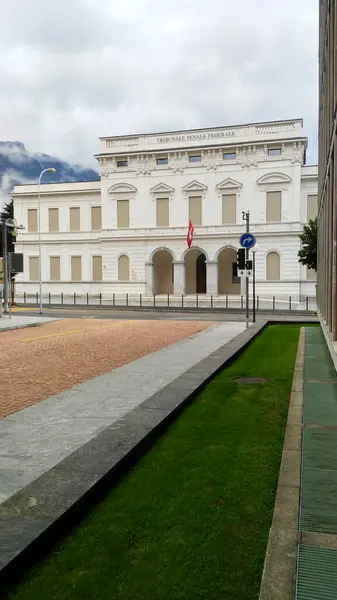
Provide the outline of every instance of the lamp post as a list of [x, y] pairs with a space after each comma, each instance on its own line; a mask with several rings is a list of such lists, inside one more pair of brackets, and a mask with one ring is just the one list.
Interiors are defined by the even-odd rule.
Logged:
[[41, 245], [41, 230], [40, 207], [40, 187], [41, 181], [43, 174], [47, 172], [53, 173], [57, 172], [55, 168], [51, 167], [52, 168], [47, 168], [43, 170], [40, 174], [38, 181], [38, 234], [39, 256], [39, 294], [40, 314], [42, 314], [43, 307], [42, 298], [42, 268]]
[[256, 321], [256, 268], [255, 261], [256, 253], [258, 250], [258, 246], [256, 245], [252, 248], [253, 256], [252, 266], [253, 276], [253, 323], [257, 322]]

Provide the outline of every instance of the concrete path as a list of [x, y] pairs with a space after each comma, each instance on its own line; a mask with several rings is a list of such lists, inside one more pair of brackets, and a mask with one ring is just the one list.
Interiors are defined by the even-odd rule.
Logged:
[[57, 464], [106, 428], [110, 426], [154, 394], [175, 380], [187, 371], [245, 330], [245, 324], [232, 322], [218, 324], [205, 331], [110, 372], [92, 379], [5, 418], [0, 423], [0, 503], [4, 501]]
[[37, 326], [49, 322], [58, 320], [59, 317], [51, 316], [44, 316], [36, 315], [32, 316], [24, 315], [12, 314], [11, 319], [8, 314], [3, 314], [0, 319], [0, 331], [6, 331], [29, 327]]

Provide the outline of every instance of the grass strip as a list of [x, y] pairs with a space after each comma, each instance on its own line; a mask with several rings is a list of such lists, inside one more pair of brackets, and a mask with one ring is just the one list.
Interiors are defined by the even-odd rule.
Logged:
[[[272, 516], [300, 325], [275, 325], [267, 328], [238, 359], [213, 380], [129, 474], [64, 542], [41, 564], [36, 566], [18, 587], [7, 596], [11, 600], [181, 600], [257, 600], [258, 596], [268, 534]], [[269, 383], [254, 385], [237, 384], [234, 379], [241, 376], [267, 378]]]

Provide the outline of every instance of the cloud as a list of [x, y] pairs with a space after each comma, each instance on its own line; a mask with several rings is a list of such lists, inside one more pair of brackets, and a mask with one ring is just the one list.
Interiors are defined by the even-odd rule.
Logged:
[[305, 131], [311, 140], [307, 159], [315, 161], [317, 152], [317, 47], [318, 15], [317, 0], [283, 0], [277, 3], [270, 0], [239, 0], [232, 2], [225, 0], [173, 0], [163, 3], [156, 0], [126, 0], [122, 2], [101, 0], [60, 0], [56, 3], [47, 3], [43, 0], [1, 0], [0, 73], [2, 92], [0, 99], [1, 135], [2, 139], [18, 139], [24, 141], [28, 150], [46, 152], [70, 161], [94, 166], [93, 154], [98, 151], [98, 137], [104, 135], [218, 125], [230, 125], [243, 122], [304, 117]]

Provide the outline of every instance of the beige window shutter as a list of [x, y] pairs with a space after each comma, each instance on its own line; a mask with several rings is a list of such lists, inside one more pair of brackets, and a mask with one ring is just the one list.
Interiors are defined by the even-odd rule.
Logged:
[[316, 195], [308, 195], [307, 198], [307, 221], [309, 221], [309, 219], [314, 219], [317, 217], [318, 211], [318, 196]]
[[203, 225], [202, 224], [202, 197], [200, 196], [190, 196], [189, 199], [189, 217], [191, 217], [192, 223], [194, 227]]
[[267, 280], [280, 280], [280, 257], [278, 253], [274, 252], [270, 252], [267, 256]]
[[123, 255], [119, 257], [118, 262], [118, 280], [121, 281], [129, 281], [130, 277], [130, 267], [129, 260], [128, 256], [124, 255]]
[[317, 275], [315, 270], [307, 268], [306, 271], [306, 276], [307, 280], [316, 280]]
[[222, 197], [222, 224], [236, 224], [236, 194], [224, 194]]
[[129, 228], [129, 200], [117, 200], [117, 227], [120, 228]]
[[32, 281], [38, 281], [39, 279], [39, 257], [29, 257], [29, 280]]
[[49, 232], [58, 232], [59, 230], [59, 209], [57, 208], [50, 208], [48, 209], [49, 221]]
[[37, 209], [28, 209], [27, 211], [27, 215], [28, 231], [29, 233], [38, 231], [38, 213]]
[[281, 191], [268, 191], [266, 195], [266, 222], [281, 222], [281, 208], [282, 196]]
[[102, 279], [102, 256], [94, 256], [93, 255], [92, 260], [93, 282], [94, 281], [101, 281]]
[[81, 281], [82, 279], [82, 257], [80, 256], [72, 256], [71, 259], [71, 280], [74, 281]]
[[168, 227], [169, 225], [169, 198], [157, 198], [156, 201], [156, 221], [157, 227]]
[[80, 208], [78, 207], [70, 207], [69, 211], [70, 227], [70, 231], [80, 231]]
[[58, 256], [51, 256], [50, 259], [50, 281], [60, 281], [60, 257]]
[[92, 206], [91, 209], [91, 229], [94, 231], [100, 231], [102, 228], [101, 207], [102, 206]]

